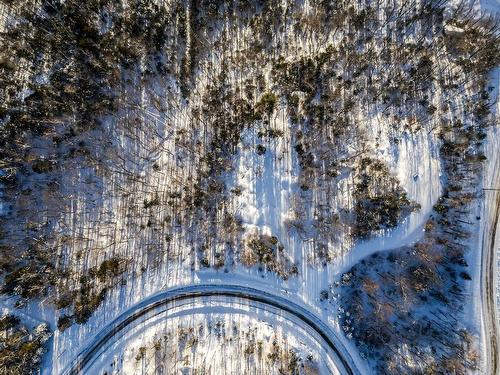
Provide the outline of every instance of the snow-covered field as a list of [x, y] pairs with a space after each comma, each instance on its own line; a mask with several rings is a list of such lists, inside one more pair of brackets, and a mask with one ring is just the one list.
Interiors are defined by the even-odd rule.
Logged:
[[337, 373], [329, 358], [323, 358], [325, 351], [307, 332], [302, 331], [300, 327], [273, 313], [251, 307], [237, 306], [233, 303], [217, 300], [200, 303], [175, 308], [166, 313], [159, 314], [123, 334], [118, 341], [103, 350], [102, 354], [97, 357], [95, 363], [87, 370], [89, 374], [151, 374], [161, 372], [160, 367], [167, 373], [194, 373], [203, 372], [223, 374], [262, 374], [297, 371], [301, 374], [317, 373], [326, 374]]

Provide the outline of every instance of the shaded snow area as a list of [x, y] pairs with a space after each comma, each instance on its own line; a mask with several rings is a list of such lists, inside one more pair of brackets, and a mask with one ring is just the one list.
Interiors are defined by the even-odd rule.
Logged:
[[202, 304], [170, 310], [167, 315], [160, 314], [120, 336], [118, 341], [107, 347], [87, 373], [92, 374], [167, 374], [190, 373], [246, 374], [334, 374], [338, 371], [323, 357], [324, 351], [315, 341], [298, 327], [277, 316], [258, 309], [237, 308], [233, 305], [218, 301], [216, 306], [209, 306]]
[[496, 0], [480, 0], [476, 2], [480, 8], [484, 11], [489, 12], [496, 14], [500, 12], [500, 1]]
[[[484, 7], [446, 0], [339, 2], [309, 0], [251, 1], [202, 1], [166, 0], [88, 1], [88, 6], [67, 0], [58, 5], [27, 1], [17, 8], [1, 4], [2, 25], [14, 30], [1, 46], [14, 49], [28, 68], [1, 63], [16, 80], [4, 98], [10, 111], [0, 119], [17, 138], [7, 142], [2, 132], [2, 153], [0, 203], [2, 290], [1, 309], [16, 312], [28, 322], [48, 322], [54, 334], [40, 371], [44, 374], [61, 374], [93, 338], [121, 313], [161, 290], [197, 283], [247, 285], [305, 306], [332, 328], [362, 374], [482, 373], [481, 296], [482, 235], [493, 195], [484, 190], [498, 178], [499, 142], [496, 90], [487, 83], [500, 59], [496, 23], [478, 10], [494, 11], [496, 0], [485, 2]], [[201, 299], [151, 316], [124, 330], [95, 354], [87, 374], [336, 374], [320, 340], [279, 313], [221, 299]], [[37, 46], [47, 53], [27, 53], [23, 46]]]

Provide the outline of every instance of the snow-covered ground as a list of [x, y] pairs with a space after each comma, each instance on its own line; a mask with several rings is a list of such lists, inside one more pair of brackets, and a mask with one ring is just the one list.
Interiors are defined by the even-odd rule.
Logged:
[[[285, 246], [293, 261], [300, 265], [299, 277], [284, 281], [272, 273], [263, 274], [255, 268], [249, 269], [238, 264], [230, 274], [191, 269], [190, 244], [184, 244], [181, 239], [174, 239], [172, 244], [183, 263], [165, 262], [160, 267], [139, 271], [150, 259], [144, 251], [139, 258], [135, 249], [143, 247], [148, 238], [133, 237], [124, 244], [128, 250], [118, 252], [123, 256], [133, 258], [137, 277], [122, 287], [111, 290], [104, 303], [85, 325], [74, 325], [63, 333], [56, 330], [54, 340], [53, 369], [46, 368], [46, 374], [60, 371], [75, 355], [82, 344], [121, 311], [162, 288], [196, 283], [200, 280], [215, 279], [222, 283], [235, 279], [279, 294], [284, 289], [306, 303], [314, 310], [320, 310], [319, 295], [340, 272], [348, 268], [370, 253], [411, 244], [421, 238], [424, 223], [440, 192], [440, 171], [436, 148], [436, 139], [431, 135], [413, 137], [408, 135], [396, 150], [388, 146], [377, 151], [399, 177], [410, 198], [421, 204], [421, 210], [413, 214], [398, 227], [362, 243], [339, 242], [341, 247], [333, 250], [340, 255], [336, 260], [319, 271], [307, 259], [312, 250], [296, 233], [292, 233], [286, 226], [286, 220], [297, 187], [298, 163], [293, 156], [287, 138], [286, 119], [282, 109], [274, 118], [276, 128], [282, 129], [286, 135], [269, 148], [264, 157], [257, 156], [253, 150], [257, 141], [255, 133], [244, 135], [236, 161], [235, 185], [242, 186], [242, 193], [234, 202], [248, 232], [253, 230], [278, 237]], [[100, 246], [105, 249], [112, 235], [92, 213], [78, 212], [79, 203], [75, 201], [76, 211], [72, 210], [72, 218], [89, 217], [86, 226], [93, 222], [101, 224], [99, 230], [84, 230], [87, 237], [93, 236], [93, 244], [104, 243]], [[124, 202], [110, 200], [105, 206], [110, 214], [120, 212], [120, 206]], [[325, 318], [333, 324], [340, 333], [335, 317], [325, 314]], [[169, 183], [160, 179], [150, 184], [161, 186]], [[116, 189], [114, 183], [103, 183], [112, 192]], [[343, 190], [349, 189], [349, 182], [345, 180]], [[115, 218], [117, 228], [123, 219]], [[255, 176], [255, 170], [260, 175], [258, 180]], [[346, 345], [353, 345], [346, 340]]]
[[265, 374], [282, 372], [287, 373], [296, 368], [300, 374], [318, 373], [325, 374], [336, 374], [335, 370], [328, 365], [328, 359], [323, 358], [324, 350], [304, 332], [277, 316], [258, 310], [240, 311], [230, 304], [226, 306], [219, 300], [216, 305], [189, 306], [189, 310], [157, 315], [145, 324], [126, 332], [119, 341], [108, 347], [89, 370], [87, 374], [156, 374], [162, 368], [167, 373], [197, 373], [201, 371], [220, 374]]
[[499, 13], [500, 11], [500, 1], [498, 0], [479, 0], [478, 3], [480, 4], [480, 8], [485, 11], [495, 14]]
[[[485, 180], [484, 185], [485, 189], [499, 189], [500, 187], [496, 184], [498, 181], [498, 175], [500, 168], [500, 128], [497, 123], [497, 126], [491, 128], [489, 132], [485, 149], [489, 161], [487, 164], [488, 168], [485, 173]], [[497, 104], [495, 107], [495, 112], [500, 114], [500, 104], [498, 100], [498, 95], [500, 84], [500, 70], [496, 70], [492, 77], [492, 82], [495, 86]], [[497, 283], [496, 288], [497, 304], [497, 308], [500, 309], [500, 267], [497, 267]], [[485, 205], [494, 210], [494, 202], [490, 197], [492, 196], [491, 191], [485, 190]], [[497, 262], [500, 262], [500, 244], [498, 235], [500, 232], [500, 227], [497, 227], [497, 235], [495, 243], [495, 247], [497, 250]]]
[[[441, 192], [441, 167], [438, 153], [440, 142], [433, 129], [439, 120], [425, 124], [422, 131], [401, 131], [398, 143], [391, 142], [395, 130], [379, 108], [360, 109], [357, 120], [364, 133], [369, 156], [383, 161], [410, 197], [422, 207], [395, 228], [379, 233], [365, 241], [355, 241], [345, 232], [327, 244], [334, 260], [324, 265], [314, 256], [314, 242], [289, 225], [297, 205], [313, 217], [315, 205], [301, 207], [299, 182], [300, 166], [294, 147], [294, 135], [286, 104], [278, 103], [271, 116], [269, 127], [282, 133], [280, 137], [264, 140], [257, 134], [262, 128], [252, 127], [242, 132], [235, 156], [231, 163], [232, 171], [223, 176], [228, 190], [239, 189], [240, 193], [232, 197], [228, 204], [242, 223], [246, 236], [261, 234], [276, 237], [285, 249], [283, 256], [298, 267], [298, 276], [284, 280], [274, 273], [246, 267], [234, 259], [232, 266], [223, 266], [217, 270], [202, 267], [196, 255], [203, 233], [186, 233], [177, 227], [176, 218], [168, 217], [169, 211], [162, 204], [145, 210], [145, 202], [158, 198], [163, 204], [169, 200], [174, 188], [193, 184], [197, 177], [195, 166], [201, 164], [202, 151], [186, 134], [200, 133], [192, 139], [203, 139], [209, 135], [201, 124], [192, 130], [193, 110], [201, 108], [209, 84], [221, 70], [221, 55], [234, 56], [249, 47], [251, 35], [249, 28], [239, 26], [223, 52], [214, 47], [199, 67], [195, 80], [196, 91], [188, 102], [181, 99], [179, 84], [170, 77], [151, 82], [147, 90], [138, 77], [131, 77], [130, 92], [136, 107], [121, 114], [119, 119], [105, 119], [105, 130], [86, 142], [98, 144], [103, 136], [109, 140], [109, 146], [100, 151], [104, 166], [99, 172], [75, 166], [75, 173], [67, 176], [63, 186], [70, 202], [56, 229], [65, 240], [59, 244], [58, 255], [74, 273], [68, 281], [69, 288], [90, 268], [115, 255], [130, 260], [131, 270], [122, 283], [110, 289], [103, 303], [86, 324], [72, 326], [63, 332], [55, 331], [53, 351], [43, 370], [45, 374], [60, 373], [90, 338], [121, 312], [158, 291], [170, 287], [206, 282], [247, 284], [280, 295], [289, 295], [319, 314], [342, 336], [336, 317], [322, 308], [318, 297], [339, 274], [374, 252], [408, 246], [422, 238], [424, 225]], [[224, 364], [242, 368], [241, 343], [229, 328], [238, 325], [254, 331], [257, 338], [268, 343], [273, 334], [286, 339], [289, 345], [301, 352], [315, 345], [301, 331], [265, 314], [236, 312], [229, 314], [227, 309], [210, 311], [200, 310], [190, 316], [158, 316], [157, 320], [124, 335], [123, 339], [103, 354], [94, 372], [99, 375], [109, 363], [118, 363], [127, 374], [140, 373], [147, 360], [136, 360], [138, 347], [151, 345], [151, 338], [178, 329], [194, 329], [224, 320], [225, 335], [238, 343], [233, 346], [207, 333], [201, 335], [198, 348], [206, 366], [222, 366], [219, 361], [232, 359]], [[321, 42], [316, 39], [298, 40], [284, 33], [274, 37], [272, 44], [284, 46], [290, 56], [313, 54], [322, 50], [327, 41], [335, 43], [335, 35]], [[337, 192], [328, 204], [330, 210], [338, 212], [352, 208], [353, 178], [346, 175], [329, 188]], [[485, 154], [490, 162], [498, 160], [499, 132], [495, 127], [489, 132]], [[254, 72], [234, 69], [229, 80], [236, 86], [246, 78], [253, 78]], [[210, 261], [227, 248], [224, 242], [207, 245]], [[487, 162], [485, 186], [497, 165]], [[483, 4], [486, 10], [498, 9], [499, 2], [491, 0]], [[201, 356], [190, 357], [189, 367], [200, 366]], [[479, 308], [475, 298], [469, 315], [473, 320]], [[318, 193], [312, 193], [312, 201], [316, 203], [326, 199]], [[262, 144], [267, 148], [263, 156], [255, 152], [256, 146]], [[478, 269], [480, 259], [471, 259], [473, 269]], [[270, 72], [265, 68], [263, 75], [267, 85]], [[316, 348], [312, 357], [320, 357], [322, 351]], [[312, 11], [307, 0], [303, 12]], [[355, 350], [353, 344], [346, 339], [345, 345]]]
[[[343, 362], [342, 366], [351, 365], [350, 353], [339, 347], [332, 348], [330, 342], [335, 341], [332, 333], [328, 334], [328, 328], [322, 327], [323, 323], [306, 309], [288, 301], [286, 297], [276, 298], [257, 289], [234, 285], [218, 287], [215, 283], [174, 289], [154, 295], [135, 308], [126, 312], [95, 337], [79, 358], [80, 364], [85, 372], [94, 371], [100, 373], [111, 364], [118, 370], [116, 366], [130, 370], [135, 362], [128, 359], [137, 357], [137, 346], [152, 347], [157, 338], [163, 338], [162, 351], [171, 351], [170, 361], [157, 361], [156, 365], [178, 366], [180, 362], [186, 364], [185, 355], [190, 368], [196, 371], [213, 361], [223, 363], [233, 356], [234, 352], [245, 351], [247, 355], [234, 357], [238, 363], [244, 361], [242, 369], [251, 368], [259, 369], [258, 363], [254, 363], [256, 359], [263, 360], [273, 374], [276, 370], [273, 362], [283, 362], [281, 357], [290, 355], [290, 348], [303, 360], [309, 357], [316, 362], [319, 373], [326, 374], [337, 373], [337, 356], [341, 354]], [[259, 354], [258, 358], [249, 355], [248, 344], [255, 345], [255, 336], [252, 331], [262, 338], [261, 328], [267, 336], [273, 336], [272, 346], [281, 351], [279, 358], [273, 358], [272, 354]], [[175, 336], [175, 326], [186, 333], [191, 332], [191, 342], [195, 344], [200, 343], [200, 351], [188, 347], [188, 352], [183, 350], [186, 340], [167, 340], [165, 335], [168, 331]], [[209, 361], [206, 356], [207, 351], [224, 351], [226, 355], [219, 355]], [[204, 340], [214, 343], [208, 347], [202, 345]], [[236, 321], [246, 324], [237, 326]], [[224, 366], [233, 366], [236, 364], [228, 363]], [[321, 337], [326, 334], [328, 341]], [[219, 294], [226, 291], [227, 295]], [[273, 343], [274, 339], [280, 343]], [[268, 343], [263, 342], [265, 348]], [[152, 352], [159, 352], [159, 348]]]
[[[179, 95], [179, 89], [173, 82], [157, 82], [154, 92], [142, 92], [140, 112], [127, 114], [127, 118], [140, 114], [149, 120], [131, 129], [116, 127], [113, 121], [109, 123], [109, 136], [113, 143], [126, 157], [121, 166], [125, 170], [135, 172], [139, 181], [132, 183], [118, 173], [105, 176], [102, 182], [104, 190], [97, 203], [98, 210], [89, 209], [87, 192], [83, 190], [74, 195], [69, 213], [61, 221], [61, 232], [71, 236], [71, 242], [62, 247], [61, 256], [73, 267], [82, 271], [114, 254], [132, 260], [133, 276], [126, 283], [109, 291], [106, 300], [86, 324], [72, 326], [64, 332], [56, 331], [54, 339], [53, 368], [46, 371], [60, 372], [75, 355], [81, 344], [123, 310], [162, 288], [190, 284], [214, 275], [212, 271], [203, 270], [193, 256], [192, 237], [174, 235], [167, 252], [158, 251], [163, 247], [154, 231], [147, 228], [148, 218], [141, 212], [142, 202], [158, 193], [161, 199], [166, 199], [166, 193], [172, 184], [172, 177], [188, 182], [194, 177], [193, 165], [199, 163], [198, 157], [187, 151], [184, 160], [171, 157], [179, 153], [181, 141], [175, 141], [172, 126], [178, 134], [181, 129], [189, 130], [191, 110], [201, 103], [204, 88], [214, 75], [211, 69], [198, 72], [197, 83], [201, 93], [192, 97], [188, 105], [183, 104], [175, 95]], [[323, 267], [312, 258], [314, 241], [304, 241], [298, 232], [289, 228], [287, 223], [298, 193], [299, 163], [293, 149], [293, 136], [286, 107], [278, 106], [271, 115], [270, 127], [284, 133], [280, 138], [264, 142], [257, 136], [258, 128], [244, 130], [233, 165], [234, 173], [226, 178], [228, 188], [241, 187], [241, 193], [231, 202], [248, 235], [253, 232], [276, 236], [285, 248], [286, 254], [299, 268], [299, 277], [291, 277], [285, 281], [272, 273], [259, 271], [257, 267], [247, 268], [237, 263], [227, 274], [221, 269], [214, 276], [223, 284], [230, 278], [245, 280], [249, 283], [281, 294], [283, 288], [316, 311], [320, 310], [319, 295], [340, 273], [370, 253], [411, 244], [421, 238], [423, 225], [441, 191], [437, 136], [431, 131], [433, 123], [427, 124], [428, 129], [414, 134], [406, 132], [398, 144], [390, 143], [391, 125], [383, 116], [373, 116], [370, 110], [359, 115], [372, 156], [385, 162], [407, 192], [409, 197], [421, 205], [421, 209], [414, 213], [397, 228], [380, 234], [364, 242], [354, 243], [346, 233], [340, 233], [338, 241], [327, 244], [335, 260]], [[334, 201], [328, 202], [332, 210], [348, 209], [352, 204], [353, 181], [348, 176], [335, 187], [339, 192]], [[230, 47], [234, 52], [244, 48], [248, 42], [245, 38], [247, 31], [242, 28]], [[301, 45], [300, 54], [304, 55], [322, 48], [312, 39]], [[219, 58], [215, 52], [207, 58], [215, 70], [220, 69]], [[152, 96], [156, 96], [166, 110], [162, 113], [151, 106]], [[256, 155], [255, 146], [262, 142], [268, 150], [264, 155]], [[334, 316], [328, 316], [329, 320], [340, 333]], [[153, 207], [156, 216], [162, 216], [162, 209]], [[160, 172], [153, 172], [153, 162], [159, 165]], [[116, 194], [124, 188], [128, 194]], [[170, 91], [165, 88], [168, 83], [173, 87]], [[304, 209], [312, 211], [312, 206]]]

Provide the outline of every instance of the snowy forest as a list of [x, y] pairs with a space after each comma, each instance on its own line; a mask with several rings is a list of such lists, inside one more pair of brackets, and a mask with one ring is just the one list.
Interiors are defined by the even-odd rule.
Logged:
[[[497, 299], [499, 241], [496, 234], [500, 202], [498, 104], [500, 52], [500, 19], [494, 6], [463, 0], [0, 0], [0, 375], [61, 374], [279, 374], [500, 374], [500, 342]], [[198, 292], [167, 301], [160, 314], [160, 297], [178, 288], [194, 289]], [[224, 289], [225, 284], [252, 288], [264, 294], [247, 299], [248, 293]], [[272, 308], [267, 295], [280, 296]]]

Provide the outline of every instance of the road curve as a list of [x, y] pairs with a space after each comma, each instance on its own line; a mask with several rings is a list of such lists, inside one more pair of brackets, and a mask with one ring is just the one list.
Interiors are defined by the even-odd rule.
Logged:
[[100, 349], [128, 326], [138, 319], [145, 316], [150, 312], [176, 302], [205, 297], [220, 296], [260, 303], [272, 307], [289, 314], [303, 322], [309, 328], [319, 335], [331, 352], [332, 359], [341, 374], [356, 375], [361, 375], [360, 371], [346, 348], [335, 332], [315, 314], [310, 311], [305, 307], [289, 300], [282, 296], [276, 295], [253, 288], [239, 285], [205, 284], [199, 284], [165, 290], [147, 298], [123, 313], [105, 327], [86, 345], [63, 373], [67, 375], [85, 374], [85, 370], [98, 353]]

